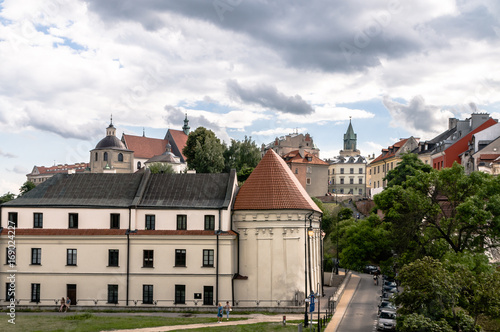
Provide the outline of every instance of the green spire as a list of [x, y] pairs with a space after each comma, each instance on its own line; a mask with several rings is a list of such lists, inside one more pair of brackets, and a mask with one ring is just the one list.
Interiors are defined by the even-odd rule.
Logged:
[[187, 118], [187, 113], [186, 113], [184, 121], [184, 126], [182, 128], [185, 134], [188, 135], [189, 135], [190, 129], [189, 124], [188, 126], [189, 120]]
[[355, 134], [351, 123], [351, 116], [348, 128], [346, 134], [344, 134], [344, 150], [352, 150], [352, 151], [356, 150], [356, 148], [357, 134]]

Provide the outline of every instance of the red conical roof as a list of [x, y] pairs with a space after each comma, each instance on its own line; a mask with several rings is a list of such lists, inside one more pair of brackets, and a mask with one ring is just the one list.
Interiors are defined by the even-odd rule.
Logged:
[[293, 209], [321, 211], [309, 196], [296, 177], [280, 156], [270, 148], [240, 189], [236, 198], [234, 206], [234, 210], [274, 210]]

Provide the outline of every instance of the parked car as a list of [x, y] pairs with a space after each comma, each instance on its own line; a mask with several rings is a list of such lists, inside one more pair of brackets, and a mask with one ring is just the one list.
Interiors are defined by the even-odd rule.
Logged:
[[385, 292], [386, 293], [382, 293], [381, 297], [380, 295], [381, 300], [382, 301], [380, 302], [389, 300], [394, 297], [395, 293]]
[[363, 272], [369, 274], [378, 273], [379, 271], [378, 267], [376, 266], [370, 265], [366, 265], [363, 270]]
[[379, 316], [382, 310], [387, 311], [391, 311], [396, 312], [397, 309], [393, 302], [385, 300], [381, 302], [378, 307], [378, 314]]
[[387, 286], [393, 287], [397, 287], [397, 283], [393, 280], [388, 279], [384, 279], [382, 285], [382, 287]]
[[386, 285], [382, 287], [382, 293], [387, 292], [394, 293], [398, 293], [398, 288], [395, 286], [390, 285]]
[[383, 330], [385, 331], [389, 330], [394, 331], [396, 328], [396, 314], [394, 311], [382, 310], [379, 315], [377, 322], [377, 330]]

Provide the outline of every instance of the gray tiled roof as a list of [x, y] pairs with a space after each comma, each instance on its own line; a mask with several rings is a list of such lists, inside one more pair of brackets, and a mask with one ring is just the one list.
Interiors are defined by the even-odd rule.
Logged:
[[21, 197], [3, 204], [2, 206], [61, 206], [84, 207], [128, 207], [133, 206], [155, 208], [223, 208], [228, 207], [231, 201], [235, 179], [235, 172], [218, 174], [152, 174], [148, 171], [139, 173], [127, 174], [97, 174], [93, 173], [79, 174], [58, 174], [33, 189]]
[[143, 176], [143, 174], [104, 174], [87, 173], [83, 174], [58, 174], [36, 187], [24, 195], [3, 205], [5, 206], [98, 206], [128, 207], [134, 198]]
[[233, 181], [234, 174], [222, 173], [220, 174], [151, 174], [147, 185], [138, 206], [143, 207], [195, 208], [217, 208], [228, 207], [231, 193], [231, 189], [234, 183]]

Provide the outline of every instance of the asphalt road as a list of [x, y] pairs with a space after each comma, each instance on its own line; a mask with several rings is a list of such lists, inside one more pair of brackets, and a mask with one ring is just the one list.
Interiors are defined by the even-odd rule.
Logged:
[[378, 306], [381, 293], [381, 286], [375, 286], [371, 275], [359, 273], [360, 281], [346, 312], [337, 330], [340, 332], [369, 332], [376, 331], [376, 325]]

